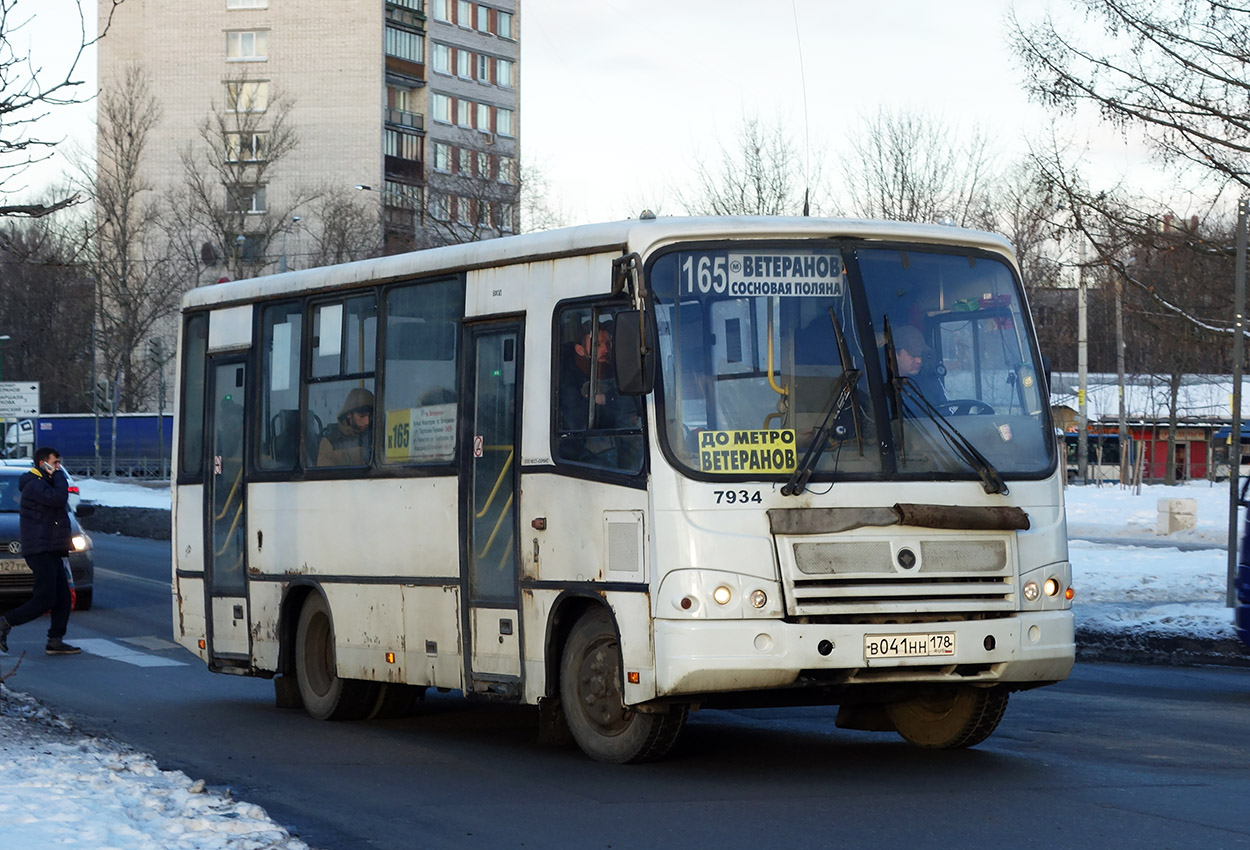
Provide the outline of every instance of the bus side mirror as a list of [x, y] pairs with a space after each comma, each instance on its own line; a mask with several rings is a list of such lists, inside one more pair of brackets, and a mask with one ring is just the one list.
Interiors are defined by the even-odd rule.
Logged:
[[618, 392], [627, 395], [644, 395], [650, 393], [654, 386], [654, 343], [643, 313], [637, 310], [620, 311], [614, 315], [614, 363]]

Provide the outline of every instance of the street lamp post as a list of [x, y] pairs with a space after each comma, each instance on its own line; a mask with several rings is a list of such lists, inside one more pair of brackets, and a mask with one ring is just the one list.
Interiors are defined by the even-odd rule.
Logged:
[[[7, 424], [4, 417], [0, 415], [0, 456], [5, 456], [7, 453]], [[0, 381], [3, 381], [3, 355], [4, 345], [10, 338], [9, 334], [0, 335]]]

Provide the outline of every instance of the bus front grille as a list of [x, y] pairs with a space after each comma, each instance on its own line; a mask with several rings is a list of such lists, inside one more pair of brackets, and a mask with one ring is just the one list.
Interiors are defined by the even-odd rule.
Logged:
[[927, 538], [848, 541], [792, 539], [779, 548], [784, 566], [788, 616], [839, 616], [906, 617], [912, 615], [949, 615], [960, 620], [972, 614], [1015, 610], [1016, 604], [1012, 546], [1004, 535], [984, 538]]

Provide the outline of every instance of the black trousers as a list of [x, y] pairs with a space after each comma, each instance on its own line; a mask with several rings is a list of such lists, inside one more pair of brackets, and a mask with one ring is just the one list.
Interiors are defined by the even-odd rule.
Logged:
[[65, 635], [71, 610], [71, 596], [68, 576], [62, 554], [40, 553], [25, 555], [26, 562], [34, 574], [34, 589], [31, 598], [4, 616], [13, 627], [38, 619], [45, 612], [51, 611], [51, 623], [47, 634], [49, 639], [61, 638]]

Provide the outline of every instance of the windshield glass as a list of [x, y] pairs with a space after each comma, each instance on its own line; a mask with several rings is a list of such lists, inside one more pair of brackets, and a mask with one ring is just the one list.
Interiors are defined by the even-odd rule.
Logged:
[[[905, 476], [977, 478], [966, 457], [943, 436], [932, 417], [943, 417], [1005, 476], [1043, 475], [1053, 463], [1046, 413], [1014, 276], [1004, 263], [980, 252], [948, 253], [917, 246], [891, 250], [806, 243], [681, 247], [658, 256], [649, 265], [650, 290], [654, 295], [660, 361], [656, 396], [662, 436], [669, 459], [699, 477], [787, 478], [813, 448], [812, 480]], [[932, 403], [936, 412], [915, 401], [916, 392]]]

